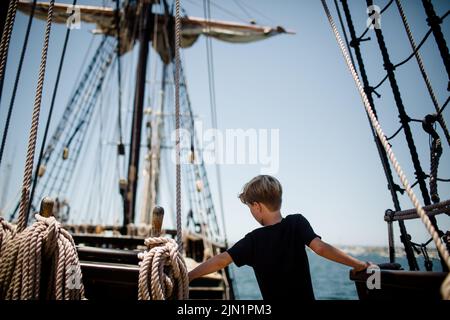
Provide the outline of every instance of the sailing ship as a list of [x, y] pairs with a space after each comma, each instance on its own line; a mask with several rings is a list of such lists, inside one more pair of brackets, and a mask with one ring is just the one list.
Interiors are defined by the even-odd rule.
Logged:
[[[173, 104], [170, 93], [175, 82], [174, 67], [176, 30], [173, 9], [166, 0], [156, 1], [130, 1], [114, 8], [87, 6], [78, 6], [81, 20], [96, 24], [95, 34], [102, 38], [73, 91], [56, 130], [42, 149], [35, 171], [29, 211], [38, 211], [40, 198], [49, 195], [55, 198], [52, 214], [60, 220], [71, 233], [76, 243], [88, 299], [136, 299], [138, 290], [139, 260], [138, 253], [145, 249], [144, 239], [161, 233], [174, 238], [178, 232], [172, 228], [161, 231], [163, 211], [158, 205], [163, 195], [161, 184], [163, 165], [171, 162], [162, 154], [174, 147], [168, 145], [167, 134], [176, 127], [171, 109]], [[349, 274], [354, 282], [360, 299], [442, 299], [441, 285], [448, 276], [448, 252], [443, 251], [444, 245], [450, 251], [450, 236], [439, 229], [435, 215], [450, 213], [450, 200], [441, 200], [438, 191], [438, 182], [444, 182], [437, 174], [443, 150], [441, 136], [445, 136], [448, 146], [450, 140], [443, 113], [450, 99], [441, 104], [437, 100], [423, 66], [419, 50], [429, 35], [433, 34], [450, 79], [450, 57], [440, 25], [448, 14], [438, 18], [430, 0], [421, 0], [431, 29], [418, 46], [414, 41], [400, 0], [391, 0], [379, 14], [395, 4], [401, 15], [413, 52], [406, 60], [394, 65], [390, 59], [382, 31], [372, 19], [375, 38], [382, 54], [386, 76], [378, 86], [370, 84], [360, 47], [370, 26], [358, 37], [347, 0], [334, 1], [346, 44], [342, 38], [325, 0], [321, 0], [333, 31], [363, 99], [369, 118], [376, 146], [387, 181], [394, 208], [385, 212], [384, 219], [388, 224], [389, 244], [389, 263], [379, 265], [380, 290], [371, 290], [367, 284], [371, 277], [370, 273]], [[90, 213], [74, 213], [72, 200], [68, 197], [71, 184], [93, 121], [94, 110], [113, 64], [117, 66], [119, 83], [116, 90], [119, 96], [118, 127], [118, 142], [115, 146], [116, 157], [125, 163], [124, 157], [129, 156], [126, 178], [117, 179], [114, 194], [121, 196], [123, 215], [109, 224]], [[190, 162], [182, 167], [188, 206], [185, 212], [187, 218], [182, 240], [188, 269], [227, 248], [226, 236], [220, 227], [204, 163], [195, 161], [202, 157], [194, 135], [184, 155]], [[420, 121], [431, 142], [430, 155], [430, 172], [426, 175], [420, 162], [409, 122], [413, 121], [406, 112], [395, 76], [395, 69], [413, 58], [417, 61], [436, 111], [425, 116]], [[266, 27], [211, 20], [206, 14], [205, 18], [181, 17], [181, 48], [193, 46], [200, 35], [234, 43], [251, 42], [290, 32], [281, 27]], [[424, 206], [414, 201], [414, 209], [402, 210], [398, 196], [406, 192], [413, 200], [415, 196], [406, 179], [400, 179], [403, 186], [395, 182], [393, 169], [401, 176], [398, 163], [390, 150], [389, 141], [404, 131], [415, 173]], [[130, 128], [130, 143], [125, 146], [121, 113], [120, 60], [135, 49], [138, 55], [135, 71], [134, 96]], [[209, 299], [233, 299], [235, 295], [231, 270], [226, 268], [223, 273], [216, 273], [192, 282], [189, 292], [190, 298]], [[387, 139], [380, 131], [373, 96], [384, 81], [390, 83], [401, 122], [401, 128]], [[151, 96], [152, 108], [145, 108], [150, 42], [161, 62], [159, 97]], [[188, 94], [186, 80], [181, 67], [180, 74], [181, 123], [183, 127], [194, 133], [194, 114]], [[405, 219], [423, 219], [432, 235], [431, 240], [423, 244], [415, 243], [406, 230]], [[46, 20], [51, 4], [47, 3], [18, 1], [18, 9], [37, 18]], [[396, 261], [394, 223], [398, 223], [409, 269], [405, 270]], [[71, 16], [72, 5], [54, 4], [53, 22], [65, 24]], [[442, 271], [433, 271], [433, 264], [427, 253], [427, 246], [434, 240], [439, 249]], [[423, 255], [426, 271], [421, 271], [417, 261], [417, 255]], [[11, 211], [10, 220], [15, 220], [19, 207], [19, 202]], [[143, 140], [147, 154], [143, 158], [140, 151]], [[367, 0], [367, 7], [373, 7], [373, 0]], [[137, 213], [140, 186], [140, 214]], [[86, 209], [91, 200], [85, 197]], [[369, 11], [369, 18], [373, 17], [374, 11]], [[137, 174], [143, 166], [143, 175]], [[45, 201], [40, 209], [45, 211]]]
[[[14, 1], [18, 11], [47, 22], [51, 11], [53, 24], [67, 24], [69, 33], [75, 21], [95, 24], [94, 36], [101, 39], [97, 47], [82, 71], [53, 134], [44, 143], [34, 172], [29, 211], [35, 212], [41, 209], [42, 215], [50, 215], [58, 219], [71, 234], [77, 246], [86, 298], [95, 300], [104, 299], [138, 299], [139, 253], [145, 250], [144, 240], [150, 236], [176, 237], [178, 231], [168, 228], [161, 230], [164, 211], [169, 211], [175, 224], [175, 209], [157, 206], [164, 196], [163, 171], [173, 168], [168, 153], [174, 148], [170, 140], [170, 134], [175, 128], [175, 119], [173, 94], [175, 79], [175, 27], [174, 4], [166, 0], [116, 1], [116, 8], [59, 3], [15, 0], [1, 2], [6, 10]], [[189, 97], [185, 74], [180, 66], [179, 85], [181, 127], [193, 134], [188, 149], [182, 151], [184, 157], [190, 160], [180, 166], [184, 184], [182, 191], [187, 198], [182, 214], [186, 216], [181, 240], [188, 271], [201, 262], [227, 249], [227, 239], [224, 233], [224, 219], [220, 226], [207, 173], [198, 144], [194, 128], [194, 111]], [[231, 43], [248, 43], [291, 32], [281, 28], [214, 20], [207, 14], [204, 18], [181, 16], [180, 48], [188, 48], [194, 45], [201, 35]], [[115, 189], [91, 190], [87, 187], [81, 200], [70, 194], [79, 188], [75, 171], [87, 169], [82, 164], [89, 143], [93, 144], [92, 130], [107, 123], [117, 124], [108, 141], [119, 140], [112, 152], [104, 152], [100, 162], [115, 159], [119, 173], [111, 184]], [[222, 272], [212, 274], [190, 282], [189, 299], [232, 299], [236, 296], [231, 272], [228, 267]], [[118, 96], [116, 114], [105, 121], [97, 110], [114, 70], [117, 70], [117, 84], [111, 93]], [[133, 67], [127, 65], [129, 74], [135, 71], [134, 96], [129, 106], [125, 104], [122, 60], [136, 53], [137, 60]], [[20, 205], [20, 200], [10, 211], [9, 221], [16, 221]], [[123, 212], [106, 212], [121, 198]], [[169, 198], [174, 189], [170, 173], [166, 173]], [[131, 119], [127, 119], [122, 112], [132, 108]], [[129, 144], [125, 143], [125, 128], [129, 128]], [[151, 47], [157, 54], [150, 63]], [[93, 213], [92, 201], [98, 205]], [[102, 203], [99, 197], [111, 199]], [[153, 79], [148, 82], [153, 67]], [[161, 81], [155, 81], [158, 73]]]

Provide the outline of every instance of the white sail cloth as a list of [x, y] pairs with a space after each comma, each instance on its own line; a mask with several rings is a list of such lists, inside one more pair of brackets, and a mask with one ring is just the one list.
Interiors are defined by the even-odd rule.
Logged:
[[[181, 20], [181, 48], [187, 48], [193, 45], [198, 39], [200, 35], [206, 35], [222, 41], [233, 43], [247, 43], [265, 39], [280, 34], [293, 32], [287, 31], [282, 27], [268, 27], [251, 24], [243, 24], [192, 17], [183, 17]], [[69, 17], [72, 13], [72, 6], [69, 4], [54, 4], [54, 11], [53, 22], [67, 24], [68, 22], [75, 23], [79, 20], [88, 23], [95, 23], [96, 29], [92, 31], [97, 34], [105, 34], [111, 36], [116, 36], [117, 30], [115, 23], [116, 20], [114, 8], [80, 5], [76, 5], [75, 16]], [[153, 19], [157, 19], [157, 37], [156, 41], [153, 45], [160, 55], [164, 62], [168, 63], [173, 57], [172, 50], [168, 49], [173, 46], [173, 17], [155, 14]], [[140, 8], [130, 5], [123, 8], [120, 12], [120, 20], [121, 54], [125, 53], [133, 48], [138, 32], [134, 32], [135, 20]], [[48, 3], [41, 2], [37, 2], [34, 15], [39, 19], [46, 20], [48, 7]], [[23, 12], [29, 14], [32, 8], [32, 3], [24, 0], [20, 0], [18, 4], [18, 9]]]

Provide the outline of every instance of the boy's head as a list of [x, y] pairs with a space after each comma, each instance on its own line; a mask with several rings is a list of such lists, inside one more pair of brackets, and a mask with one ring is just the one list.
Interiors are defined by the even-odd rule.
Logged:
[[259, 175], [254, 178], [244, 185], [242, 193], [238, 196], [244, 204], [248, 205], [252, 214], [258, 222], [262, 223], [266, 214], [280, 210], [282, 201], [282, 187], [279, 181], [274, 177], [267, 175]]

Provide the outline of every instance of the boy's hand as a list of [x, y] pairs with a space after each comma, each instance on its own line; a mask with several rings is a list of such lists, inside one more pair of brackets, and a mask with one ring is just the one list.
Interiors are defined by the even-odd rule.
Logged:
[[355, 273], [360, 272], [365, 270], [371, 265], [373, 264], [369, 262], [365, 262], [359, 261], [359, 264], [352, 269], [352, 272]]

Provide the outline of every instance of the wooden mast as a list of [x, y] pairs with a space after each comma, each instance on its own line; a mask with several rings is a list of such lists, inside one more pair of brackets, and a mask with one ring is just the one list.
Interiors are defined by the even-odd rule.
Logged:
[[136, 72], [136, 80], [132, 127], [130, 143], [130, 149], [128, 169], [127, 191], [124, 197], [124, 209], [123, 230], [126, 230], [126, 226], [134, 221], [135, 213], [138, 176], [140, 152], [140, 145], [143, 117], [143, 111], [145, 92], [146, 71], [147, 67], [150, 37], [153, 24], [152, 5], [151, 1], [146, 0], [142, 2], [142, 7], [138, 17], [139, 21], [138, 25], [140, 46], [138, 62]]

